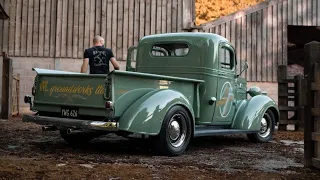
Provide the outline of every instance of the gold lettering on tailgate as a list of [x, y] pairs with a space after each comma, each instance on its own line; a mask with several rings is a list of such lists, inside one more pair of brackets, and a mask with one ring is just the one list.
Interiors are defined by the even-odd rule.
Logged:
[[98, 85], [98, 86], [95, 91], [95, 94], [103, 94], [105, 90], [103, 85]]
[[104, 94], [105, 90], [104, 85], [99, 85], [95, 87], [88, 85], [83, 86], [81, 85], [75, 85], [73, 84], [69, 86], [52, 85], [46, 80], [40, 82], [40, 92], [48, 92], [48, 95], [51, 96], [54, 94], [68, 94], [83, 95], [90, 96], [93, 94], [97, 95], [101, 95]]
[[42, 81], [40, 84], [40, 91], [43, 92], [47, 92], [48, 91], [47, 87], [48, 85], [48, 81]]

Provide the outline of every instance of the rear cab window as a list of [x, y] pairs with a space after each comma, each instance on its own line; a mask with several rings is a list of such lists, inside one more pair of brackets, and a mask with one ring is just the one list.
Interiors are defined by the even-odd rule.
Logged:
[[187, 43], [160, 43], [152, 46], [151, 51], [151, 55], [154, 57], [180, 57], [188, 55], [190, 49]]

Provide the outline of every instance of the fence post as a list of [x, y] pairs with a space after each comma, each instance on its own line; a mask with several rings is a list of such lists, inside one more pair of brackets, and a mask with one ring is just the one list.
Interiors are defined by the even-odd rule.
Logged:
[[[283, 65], [279, 65], [281, 66], [278, 66], [278, 106], [281, 107], [287, 107], [288, 105], [288, 84], [285, 80], [287, 79], [287, 66]], [[286, 122], [288, 122], [288, 112], [285, 110], [280, 110], [280, 118], [278, 130], [287, 130], [287, 123], [283, 123]]]
[[295, 115], [297, 119], [296, 128], [294, 129], [301, 131], [304, 129], [304, 120], [303, 122], [304, 116], [304, 107], [306, 104], [306, 93], [305, 89], [306, 85], [305, 83], [304, 76], [300, 74], [294, 77], [296, 81], [294, 87], [295, 85], [295, 97], [294, 106], [297, 108], [295, 112], [296, 113]]
[[[320, 113], [319, 109], [320, 105], [320, 65], [318, 64], [320, 61], [320, 42], [311, 42], [305, 45], [305, 60], [306, 58], [305, 65], [305, 76], [307, 80], [307, 84], [306, 88], [305, 88], [307, 92], [304, 121], [304, 163], [305, 167], [312, 167], [312, 166], [320, 168], [320, 143], [313, 142], [318, 140], [316, 139], [320, 139], [318, 133], [320, 133], [320, 123], [319, 119]], [[314, 121], [315, 118], [319, 121]]]
[[20, 73], [18, 73], [17, 76], [18, 80], [17, 81], [17, 88], [16, 86], [17, 92], [17, 106], [18, 116], [20, 113]]
[[11, 94], [10, 90], [12, 79], [12, 61], [7, 55], [4, 51], [2, 54], [3, 58], [2, 73], [2, 93], [1, 112], [1, 118], [4, 119], [11, 119], [11, 101], [10, 103], [11, 97], [10, 99]]

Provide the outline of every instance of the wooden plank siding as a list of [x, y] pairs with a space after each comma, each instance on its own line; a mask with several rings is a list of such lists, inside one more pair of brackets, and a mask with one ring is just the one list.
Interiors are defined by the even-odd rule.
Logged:
[[[51, 16], [50, 12], [51, 10], [51, 0], [46, 0], [46, 4], [45, 17], [45, 31], [44, 42], [45, 40], [44, 47], [44, 57], [49, 57], [50, 51], [50, 43], [49, 45], [50, 39], [50, 28], [51, 18], [50, 20]], [[24, 45], [23, 47], [25, 47]]]
[[[237, 52], [238, 66], [240, 70], [246, 60], [250, 67], [244, 75], [249, 81], [258, 82], [262, 82], [266, 81], [271, 82], [277, 82], [277, 67], [280, 65], [287, 65], [288, 60], [287, 53], [287, 25], [300, 26], [320, 26], [320, 0], [267, 0], [256, 5], [212, 21], [201, 25], [204, 32], [209, 32], [218, 34], [224, 36], [230, 34], [225, 34], [224, 32], [231, 32], [231, 43], [235, 48]], [[236, 30], [236, 36], [233, 41], [232, 32]], [[219, 30], [224, 26], [223, 32]], [[225, 26], [227, 24], [231, 24], [231, 26]], [[242, 28], [239, 32], [238, 28]]]
[[83, 51], [93, 45], [92, 40], [95, 35], [100, 35], [105, 38], [105, 45], [113, 50], [118, 60], [126, 60], [127, 52], [128, 47], [138, 44], [139, 40], [146, 35], [171, 32], [181, 32], [184, 28], [184, 23], [187, 24], [183, 17], [192, 17], [195, 15], [184, 15], [195, 11], [182, 10], [183, 7], [195, 8], [191, 5], [193, 0], [1, 0], [2, 5], [10, 16], [10, 20], [0, 20], [0, 28], [4, 30], [0, 32], [0, 51], [6, 51], [10, 57], [40, 57], [63, 58], [83, 58]]
[[[44, 55], [44, 47], [45, 41], [44, 43], [45, 29], [45, 16], [46, 4], [46, 0], [40, 0], [39, 8], [39, 34], [38, 41], [39, 39], [38, 51], [38, 55], [43, 57]], [[19, 50], [20, 49], [16, 50], [19, 51]]]
[[[96, 34], [105, 37], [105, 45], [113, 50], [118, 60], [125, 60], [127, 55], [127, 48], [134, 45], [145, 35], [172, 32], [180, 32], [188, 26], [187, 19], [195, 15], [185, 14], [194, 12], [194, 10], [187, 11], [190, 7], [194, 8], [190, 0], [1, 0], [6, 11], [10, 16], [9, 20], [0, 20], [0, 28], [4, 30], [0, 32], [0, 50], [6, 52], [12, 57], [41, 57], [64, 58], [83, 58], [83, 51], [92, 45], [92, 39]], [[267, 0], [256, 5], [202, 25], [204, 32], [217, 33], [228, 38], [237, 51], [238, 67], [238, 73], [246, 60], [250, 66], [247, 72], [242, 75], [250, 81], [265, 82], [277, 82], [277, 65], [287, 65], [287, 25], [320, 26], [320, 0]]]
[[16, 4], [16, 0], [12, 0], [10, 1], [11, 5], [9, 5], [10, 9], [9, 18], [9, 32], [8, 47], [9, 49], [7, 50], [9, 55], [14, 55], [14, 44], [15, 34], [15, 30], [16, 24], [15, 26]]
[[[0, 20], [0, 22], [2, 25], [2, 33], [0, 33], [0, 47], [2, 51], [3, 52], [7, 52], [8, 48], [8, 43], [9, 23], [12, 19], [11, 17], [10, 19], [10, 10], [9, 6], [10, 4], [10, 0], [2, 0], [2, 6], [5, 11], [9, 16], [9, 20]], [[2, 54], [1, 52], [0, 54]]]
[[[2, 19], [0, 19], [0, 28], [3, 32], [3, 27], [4, 29], [3, 24], [4, 20]], [[3, 34], [0, 34], [0, 50], [2, 50], [2, 42]], [[3, 7], [4, 1], [5, 0], [0, 0], [1, 7], [2, 5]]]
[[15, 33], [14, 46], [15, 44], [14, 51], [15, 56], [19, 56], [20, 54], [20, 49], [21, 33], [21, 25], [22, 21], [21, 23], [22, 15], [21, 17], [22, 9], [22, 1], [17, 1], [16, 8], [16, 14], [15, 25], [16, 23]]

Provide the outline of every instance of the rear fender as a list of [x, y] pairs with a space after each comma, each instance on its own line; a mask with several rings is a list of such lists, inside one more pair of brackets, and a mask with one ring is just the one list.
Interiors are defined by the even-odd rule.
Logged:
[[276, 122], [276, 124], [279, 120], [279, 111], [277, 106], [274, 100], [269, 97], [265, 95], [257, 95], [248, 100], [244, 100], [238, 103], [239, 104], [236, 112], [234, 118], [232, 125], [232, 129], [237, 129], [248, 130], [259, 131], [260, 129], [261, 124], [261, 120], [265, 112], [269, 109], [271, 109], [274, 114]]
[[121, 117], [126, 110], [138, 99], [149, 92], [153, 91], [155, 89], [149, 88], [141, 88], [139, 89], [135, 89], [123, 94], [123, 95], [119, 97], [115, 103], [115, 118], [117, 118]]
[[192, 118], [193, 123], [194, 125], [194, 113], [191, 105], [188, 100], [184, 95], [179, 92], [168, 89], [163, 90], [156, 90], [148, 93], [143, 96], [133, 103], [122, 115], [119, 120], [119, 130], [150, 135], [155, 135], [159, 134], [165, 116], [169, 109], [175, 105], [181, 105], [186, 108]]

